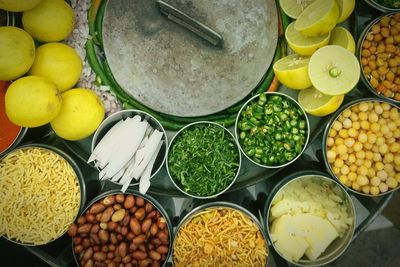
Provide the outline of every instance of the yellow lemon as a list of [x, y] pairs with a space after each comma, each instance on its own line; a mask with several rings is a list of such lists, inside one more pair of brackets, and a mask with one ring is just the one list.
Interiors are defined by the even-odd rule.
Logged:
[[0, 80], [12, 80], [18, 78], [23, 75], [28, 71], [32, 64], [34, 60], [35, 54], [35, 47], [34, 42], [31, 36], [25, 31], [19, 28], [10, 26], [0, 27]]
[[63, 43], [47, 43], [37, 48], [34, 62], [29, 72], [31, 75], [35, 75], [45, 77], [54, 82], [61, 91], [64, 91], [73, 87], [79, 79], [81, 74], [83, 65], [81, 59], [74, 49]]
[[95, 131], [103, 120], [105, 111], [102, 103], [95, 93], [89, 89], [79, 88], [71, 89], [62, 93], [63, 101], [60, 112], [56, 118], [51, 121], [51, 126], [55, 133], [60, 137], [67, 140], [74, 141], [88, 137]]
[[345, 94], [353, 89], [357, 83], [360, 77], [360, 67], [357, 59], [354, 54], [342, 47], [337, 45], [328, 45], [319, 49], [311, 56], [309, 64], [309, 75], [313, 86], [322, 93], [328, 95], [340, 95]]
[[298, 95], [298, 102], [308, 114], [315, 116], [319, 116], [320, 117], [328, 115], [334, 112], [339, 108], [342, 103], [344, 99], [344, 95], [332, 96], [326, 95], [319, 91], [313, 87], [300, 91]]
[[285, 34], [285, 37], [290, 48], [295, 52], [300, 55], [306, 56], [310, 56], [319, 48], [324, 46], [328, 44], [330, 39], [331, 33], [329, 32], [320, 36], [310, 37], [305, 36], [295, 30], [294, 26], [294, 22], [287, 27]]
[[313, 2], [315, 0], [280, 0], [279, 2], [281, 7], [285, 14], [292, 18], [296, 19], [304, 10], [307, 6]]
[[42, 0], [37, 6], [23, 13], [22, 22], [24, 29], [35, 39], [41, 42], [56, 42], [65, 39], [73, 30], [75, 21], [73, 9], [63, 0]]
[[336, 0], [337, 3], [339, 7], [339, 16], [338, 23], [340, 23], [344, 21], [350, 16], [353, 11], [355, 7], [355, 0]]
[[307, 88], [311, 86], [311, 82], [309, 78], [308, 70], [308, 66], [310, 58], [301, 56], [296, 54], [293, 54], [278, 60], [273, 66], [274, 72], [280, 82], [287, 87], [291, 89], [295, 89], [299, 90]]
[[42, 0], [0, 0], [0, 9], [3, 9], [8, 11], [17, 12], [22, 12], [33, 8]]
[[333, 45], [337, 45], [341, 46], [345, 48], [354, 54], [355, 52], [355, 41], [351, 33], [346, 29], [342, 27], [335, 27], [331, 32], [331, 37], [329, 43], [329, 44]]
[[36, 127], [44, 125], [48, 123], [57, 116], [60, 110], [62, 101], [60, 93], [55, 84], [45, 78], [36, 76], [27, 76], [14, 81], [9, 87], [5, 96], [5, 107], [6, 113], [11, 122], [22, 127]]
[[294, 26], [297, 31], [304, 35], [309, 36], [316, 36], [325, 34], [331, 31], [335, 26], [338, 20], [339, 16], [339, 7], [335, 0], [316, 0], [309, 5], [305, 9], [299, 16], [296, 21]]

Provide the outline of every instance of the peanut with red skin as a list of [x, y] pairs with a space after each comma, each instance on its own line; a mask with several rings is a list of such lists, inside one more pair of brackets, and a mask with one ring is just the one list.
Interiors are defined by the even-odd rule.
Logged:
[[110, 236], [110, 242], [115, 245], [118, 243], [117, 235], [115, 233], [111, 233]]
[[90, 259], [92, 257], [93, 253], [93, 249], [92, 247], [88, 247], [90, 248], [86, 249], [83, 255], [83, 257], [82, 257], [84, 261], [86, 261]]
[[92, 259], [90, 259], [85, 263], [84, 267], [93, 267], [94, 265], [94, 264]]
[[90, 223], [93, 223], [96, 219], [95, 215], [91, 213], [87, 213], [85, 217], [86, 217], [86, 221]]
[[137, 196], [139, 197], [136, 197], [136, 206], [141, 207], [145, 205], [145, 200], [141, 197]]
[[103, 247], [102, 245], [100, 250], [105, 253], [108, 253], [108, 246], [107, 245], [103, 245]]
[[143, 260], [140, 260], [139, 263], [139, 267], [147, 267], [150, 263], [151, 265], [152, 260], [147, 258]]
[[86, 218], [83, 216], [82, 216], [78, 218], [77, 223], [79, 226], [85, 224], [86, 222]]
[[122, 208], [121, 204], [117, 203], [113, 205], [114, 210], [116, 211], [122, 209]]
[[151, 267], [160, 267], [161, 265], [159, 261], [155, 261], [153, 260], [151, 264]]
[[136, 216], [134, 217], [141, 221], [142, 220], [144, 219], [145, 215], [145, 210], [144, 208], [140, 208], [135, 212], [134, 216]]
[[136, 235], [140, 234], [141, 230], [140, 224], [138, 220], [139, 219], [133, 218], [131, 218], [130, 222], [129, 226], [130, 224], [130, 230]]
[[82, 242], [82, 244], [85, 249], [90, 247], [91, 245], [90, 239], [88, 238], [84, 238]]
[[112, 205], [116, 203], [115, 198], [115, 196], [113, 195], [109, 196], [108, 196], [103, 199], [102, 202], [103, 205], [107, 206], [107, 207]]
[[121, 228], [121, 234], [124, 236], [126, 236], [128, 233], [129, 232], [128, 227], [124, 226]]
[[158, 260], [157, 261], [161, 259], [161, 257], [160, 253], [156, 252], [158, 251], [151, 250], [150, 252], [149, 250], [149, 257], [154, 260]]
[[141, 227], [142, 234], [143, 233], [147, 233], [150, 228], [152, 224], [152, 220], [148, 218], [149, 219], [145, 219], [142, 224]]
[[122, 224], [120, 225], [127, 226], [128, 226], [131, 218], [129, 214], [129, 212], [126, 212], [124, 217], [120, 223]]
[[133, 259], [138, 260], [143, 260], [147, 258], [147, 254], [145, 252], [138, 250], [135, 251], [131, 253]]
[[135, 236], [135, 234], [131, 232], [129, 232], [126, 237], [127, 240], [131, 241]]
[[113, 231], [118, 227], [118, 223], [111, 221], [110, 220], [107, 224], [107, 229], [111, 230], [109, 231]]
[[77, 225], [73, 223], [74, 224], [71, 224], [68, 230], [68, 235], [72, 237], [75, 237], [77, 233], [78, 226]]
[[127, 195], [124, 202], [124, 208], [128, 210], [132, 208], [134, 205], [135, 207], [135, 197], [132, 195]]
[[90, 208], [89, 211], [90, 214], [96, 214], [105, 210], [106, 207], [101, 203], [97, 203], [93, 204]]
[[141, 243], [143, 244], [139, 244], [138, 246], [139, 250], [140, 250], [147, 253], [146, 250], [147, 252], [145, 245], [146, 244]]
[[83, 250], [83, 246], [81, 245], [76, 245], [78, 246], [74, 246], [74, 252], [77, 254], [81, 253]]
[[107, 259], [113, 259], [115, 256], [114, 252], [111, 252], [111, 251], [107, 253]]
[[111, 220], [114, 222], [118, 222], [122, 221], [125, 216], [125, 211], [126, 213], [125, 209], [120, 209], [116, 211], [115, 211], [112, 216]]
[[100, 251], [93, 254], [93, 259], [96, 261], [105, 261], [107, 257], [106, 253]]
[[113, 207], [107, 207], [103, 212], [101, 216], [100, 221], [101, 222], [107, 223], [111, 218], [114, 212], [114, 211]]
[[105, 230], [101, 229], [98, 234], [99, 237], [101, 241], [106, 242], [109, 240], [109, 232]]
[[73, 238], [73, 243], [74, 245], [78, 245], [81, 244], [82, 240], [83, 239], [79, 236], [77, 236]]
[[121, 258], [125, 257], [127, 253], [127, 249], [128, 247], [126, 243], [125, 242], [121, 242], [118, 247], [117, 251], [119, 256], [121, 256]]
[[117, 267], [117, 266], [115, 262], [111, 261], [111, 262], [107, 264], [107, 267]]
[[100, 244], [100, 240], [98, 236], [96, 235], [98, 234], [90, 234], [90, 238], [93, 242], [94, 244], [98, 245]]
[[152, 211], [153, 211], [154, 207], [151, 203], [146, 203], [145, 205], [145, 209], [146, 213], [148, 213]]
[[150, 232], [152, 236], [155, 236], [158, 232], [158, 227], [156, 223], [154, 223], [151, 225]]
[[137, 236], [132, 240], [132, 244], [133, 243], [138, 245], [142, 243], [146, 240], [146, 236], [143, 234], [141, 234]]
[[116, 250], [116, 246], [113, 244], [108, 244], [109, 251], [115, 251]]
[[100, 229], [100, 225], [98, 224], [94, 224], [92, 227], [90, 232], [93, 234], [97, 234]]
[[131, 255], [127, 254], [129, 255], [127, 255], [122, 258], [122, 262], [125, 264], [129, 263], [131, 260]]
[[149, 212], [146, 216], [146, 219], [151, 219], [155, 217], [156, 215], [156, 211], [152, 210], [154, 211]]
[[168, 247], [164, 245], [161, 245], [157, 247], [156, 250], [158, 253], [163, 254], [167, 254], [169, 249]]
[[78, 234], [89, 233], [92, 227], [92, 224], [88, 223], [86, 224], [84, 224], [78, 227], [77, 232]]
[[157, 233], [157, 237], [161, 240], [159, 241], [164, 242], [168, 241], [168, 234], [164, 231], [160, 231]]
[[135, 206], [130, 209], [129, 210], [130, 213], [133, 214], [137, 211], [138, 207], [136, 206]]
[[122, 194], [117, 194], [116, 196], [115, 194], [115, 199], [117, 203], [123, 203], [125, 199], [125, 196]]

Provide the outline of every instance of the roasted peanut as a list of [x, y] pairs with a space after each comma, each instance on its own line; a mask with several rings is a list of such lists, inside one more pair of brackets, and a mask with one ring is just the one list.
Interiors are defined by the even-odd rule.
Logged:
[[106, 253], [100, 251], [93, 254], [93, 259], [96, 261], [105, 261], [107, 257]]
[[95, 262], [94, 265], [94, 267], [105, 267], [108, 265], [104, 262]]
[[152, 211], [153, 211], [154, 207], [151, 203], [146, 203], [145, 205], [145, 209], [146, 213], [148, 213]]
[[78, 218], [77, 223], [78, 225], [82, 225], [86, 223], [86, 218], [83, 216], [82, 216]]
[[141, 243], [143, 244], [139, 244], [138, 247], [138, 249], [142, 251], [147, 253], [147, 251], [145, 245], [146, 244]]
[[138, 246], [135, 244], [131, 243], [129, 246], [129, 250], [132, 251], [133, 251], [137, 250]]
[[76, 245], [78, 246], [74, 246], [74, 252], [78, 254], [82, 252], [83, 250], [83, 246], [81, 245]]
[[100, 203], [96, 203], [92, 205], [89, 210], [89, 213], [94, 214], [96, 214], [103, 211], [103, 209], [104, 211], [106, 207], [102, 204]]
[[147, 267], [150, 263], [151, 265], [152, 260], [147, 258], [143, 260], [141, 260], [137, 263], [139, 263], [139, 267]]
[[122, 209], [122, 205], [118, 203], [117, 203], [113, 205], [113, 209], [116, 211]]
[[117, 255], [114, 259], [114, 262], [118, 263], [121, 262], [122, 258], [121, 257]]
[[115, 256], [114, 252], [111, 252], [111, 251], [107, 253], [107, 259], [113, 259]]
[[157, 224], [158, 228], [162, 230], [164, 229], [166, 225], [166, 221], [165, 218], [161, 217], [157, 219]]
[[98, 234], [90, 234], [90, 238], [94, 244], [98, 245], [100, 244], [100, 240], [98, 236], [96, 235]]
[[151, 226], [150, 231], [151, 235], [155, 236], [158, 232], [158, 227], [156, 223], [153, 223]]
[[147, 254], [145, 252], [138, 250], [135, 251], [131, 253], [133, 259], [138, 260], [142, 260], [147, 258]]
[[139, 208], [135, 213], [134, 215], [136, 219], [137, 218], [139, 220], [143, 220], [145, 216], [145, 209], [143, 208]]
[[135, 197], [133, 195], [130, 195], [126, 196], [124, 203], [124, 208], [127, 209], [127, 210], [132, 208], [135, 204]]
[[122, 258], [122, 262], [125, 264], [130, 262], [131, 260], [131, 255], [127, 254], [129, 255], [127, 255]]
[[145, 205], [145, 200], [141, 197], [136, 197], [136, 206], [141, 207]]
[[94, 234], [98, 234], [97, 233], [100, 229], [100, 225], [98, 224], [94, 224], [91, 229], [90, 232]]
[[135, 236], [135, 234], [131, 232], [129, 232], [126, 237], [127, 240], [131, 241]]
[[114, 204], [115, 204], [115, 196], [113, 195], [109, 196], [108, 196], [103, 199], [102, 204], [104, 204], [106, 206], [110, 206]]
[[125, 267], [133, 267], [134, 266], [133, 263], [129, 262], [125, 264]]
[[152, 210], [154, 211], [149, 212], [146, 216], [147, 219], [151, 219], [155, 217], [156, 215], [156, 211]]
[[117, 254], [122, 258], [126, 256], [128, 247], [126, 243], [125, 242], [121, 242], [118, 247], [117, 250]]
[[147, 249], [150, 250], [154, 250], [155, 248], [155, 246], [151, 243], [147, 243]]
[[121, 222], [119, 223], [124, 226], [128, 226], [130, 221], [130, 216], [128, 211], [126, 209], [125, 215]]
[[150, 241], [150, 242], [156, 246], [158, 246], [162, 244], [162, 242], [157, 238], [155, 238]]
[[143, 234], [141, 234], [137, 236], [132, 240], [132, 243], [137, 244], [137, 245], [142, 243], [146, 240], [146, 236]]
[[133, 218], [131, 218], [130, 222], [129, 226], [130, 224], [130, 230], [136, 235], [140, 234], [141, 230], [140, 224], [138, 220], [139, 219]]
[[73, 238], [73, 243], [74, 245], [78, 245], [81, 244], [82, 240], [83, 239], [79, 236], [77, 236]]
[[147, 233], [150, 228], [152, 224], [152, 220], [149, 218], [147, 219], [145, 219], [142, 224], [141, 227], [142, 234], [143, 233]]
[[111, 262], [107, 264], [107, 267], [117, 267], [117, 266], [115, 262], [111, 261]]
[[91, 243], [89, 238], [84, 238], [82, 242], [82, 244], [85, 249], [91, 246]]
[[90, 248], [86, 249], [83, 255], [83, 260], [87, 261], [88, 260], [92, 257], [93, 253], [93, 248], [89, 247]]
[[98, 245], [94, 245], [93, 248], [94, 252], [99, 252], [100, 251], [100, 247]]
[[110, 242], [115, 245], [118, 243], [117, 236], [115, 233], [111, 233], [110, 236]]
[[107, 223], [107, 229], [112, 230], [110, 231], [114, 231], [118, 226], [118, 224], [116, 222], [110, 221]]
[[114, 211], [113, 207], [107, 207], [103, 212], [100, 219], [100, 222], [104, 222], [107, 223], [111, 218], [114, 212]]
[[103, 213], [100, 213], [96, 214], [95, 219], [96, 217], [96, 221], [100, 221], [102, 214]]
[[138, 207], [136, 206], [135, 206], [131, 208], [130, 207], [129, 211], [132, 215], [133, 214], [137, 211]]
[[123, 239], [123, 238], [122, 234], [118, 234], [117, 237], [117, 238], [118, 241], [122, 241]]
[[125, 198], [124, 194], [117, 194], [115, 197], [116, 202], [119, 203], [123, 203], [125, 199]]
[[157, 267], [161, 266], [160, 262], [159, 261], [155, 261], [153, 260], [151, 264], [151, 267]]
[[84, 267], [93, 267], [94, 265], [94, 264], [92, 259], [90, 259], [85, 263]]
[[104, 230], [108, 229], [108, 227], [107, 223], [102, 223], [104, 222], [100, 223], [100, 228]]
[[101, 229], [98, 234], [99, 237], [101, 241], [107, 242], [109, 239], [109, 232], [105, 230]]
[[68, 235], [72, 237], [76, 237], [75, 236], [77, 233], [78, 226], [77, 225], [73, 223], [74, 224], [71, 224], [68, 230]]
[[164, 245], [161, 245], [157, 247], [156, 250], [158, 253], [163, 254], [167, 254], [169, 249], [168, 248], [168, 247]]
[[111, 220], [114, 222], [118, 222], [122, 221], [123, 217], [124, 218], [126, 210], [125, 212], [125, 209], [121, 209], [116, 211], [115, 211], [113, 215], [112, 216]]
[[126, 236], [128, 233], [129, 232], [128, 227], [124, 226], [121, 228], [121, 234], [124, 236]]
[[85, 215], [87, 222], [93, 223], [96, 219], [95, 215], [91, 213], [89, 213]]
[[168, 236], [167, 232], [163, 231], [161, 231], [157, 233], [157, 237], [159, 238], [161, 242], [165, 242], [168, 241]]
[[113, 244], [108, 244], [109, 250], [110, 251], [115, 251], [116, 250], [116, 246]]
[[86, 224], [84, 224], [78, 227], [77, 232], [77, 233], [81, 234], [85, 233], [89, 233], [91, 229], [92, 225], [93, 224], [88, 223]]
[[100, 249], [102, 252], [107, 253], [108, 253], [108, 246], [106, 245], [102, 245]]
[[159, 254], [157, 251], [152, 250], [150, 251], [149, 252], [149, 257], [154, 260], [160, 260], [161, 258], [160, 252]]

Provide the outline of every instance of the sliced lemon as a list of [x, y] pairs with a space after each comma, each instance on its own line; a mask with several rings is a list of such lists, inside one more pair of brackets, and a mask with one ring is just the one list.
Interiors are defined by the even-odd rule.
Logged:
[[305, 36], [295, 30], [294, 26], [294, 22], [287, 27], [285, 34], [285, 37], [290, 48], [295, 52], [300, 55], [306, 56], [310, 56], [319, 48], [324, 46], [328, 44], [330, 39], [331, 33], [329, 32], [320, 36], [310, 37]]
[[315, 36], [322, 35], [331, 31], [335, 26], [338, 20], [339, 16], [339, 7], [335, 0], [316, 0], [307, 7], [305, 9], [299, 16], [296, 21], [294, 26], [297, 31], [304, 35], [309, 36]]
[[314, 1], [315, 0], [280, 0], [280, 5], [285, 14], [290, 17], [295, 19], [303, 12], [306, 7]]
[[337, 3], [339, 7], [339, 18], [337, 23], [340, 23], [344, 21], [350, 16], [353, 11], [355, 7], [355, 0], [336, 0]]
[[343, 27], [335, 27], [331, 32], [331, 37], [329, 43], [329, 44], [334, 45], [338, 45], [345, 48], [354, 54], [355, 52], [355, 41], [352, 35], [348, 30]]
[[345, 94], [354, 88], [358, 81], [360, 76], [360, 69], [358, 61], [354, 54], [342, 47], [337, 45], [328, 45], [319, 49], [311, 56], [309, 64], [309, 75], [313, 86], [324, 94], [329, 95], [340, 95]]
[[275, 74], [280, 82], [287, 87], [291, 89], [301, 90], [309, 87], [312, 85], [309, 77], [308, 70], [308, 65], [310, 58], [301, 56], [296, 54], [292, 54], [283, 58], [279, 60], [273, 65], [273, 69]]
[[334, 112], [339, 108], [342, 103], [344, 99], [344, 95], [332, 96], [326, 95], [319, 91], [313, 87], [300, 91], [298, 95], [298, 99], [299, 103], [307, 113], [311, 115], [320, 117], [328, 115]]

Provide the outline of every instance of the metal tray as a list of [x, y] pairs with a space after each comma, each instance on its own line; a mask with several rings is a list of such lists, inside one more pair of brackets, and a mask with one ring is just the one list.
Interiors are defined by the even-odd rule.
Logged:
[[[254, 212], [261, 214], [267, 199], [275, 185], [285, 176], [304, 170], [313, 170], [326, 172], [322, 157], [322, 130], [331, 117], [318, 118], [309, 116], [311, 127], [311, 136], [308, 147], [303, 155], [292, 164], [285, 168], [271, 170], [258, 167], [245, 160], [240, 175], [235, 184], [227, 193], [221, 196], [222, 200], [230, 197], [230, 201], [235, 202], [239, 201], [241, 205], [248, 207]], [[69, 142], [60, 139], [50, 130], [48, 126], [29, 130], [22, 143], [32, 142], [49, 144], [69, 153], [74, 160], [79, 164], [84, 177], [87, 190], [87, 203], [102, 192], [113, 189], [112, 184], [99, 184], [97, 170], [85, 163], [90, 153], [91, 137], [78, 142]], [[59, 239], [46, 245], [33, 247], [23, 247], [51, 266], [75, 266], [72, 253], [71, 238], [65, 235]], [[176, 203], [187, 202], [192, 203], [196, 200], [186, 198], [177, 190], [173, 186], [169, 180], [164, 167], [162, 171], [153, 179], [149, 194], [156, 198], [161, 203], [168, 203], [172, 200]], [[352, 194], [352, 197], [368, 210], [368, 217], [359, 219], [353, 240], [366, 229], [369, 224], [378, 216], [390, 200], [393, 194], [389, 194], [378, 198], [365, 197]], [[350, 28], [355, 35], [355, 39], [358, 39], [359, 34], [368, 22], [379, 15], [379, 12], [371, 8], [362, 1], [357, 1], [355, 13], [350, 23]], [[346, 96], [344, 103], [360, 97], [371, 97], [372, 95], [360, 82], [355, 90]], [[270, 253], [279, 267], [290, 266], [271, 248]], [[176, 211], [172, 220], [174, 227], [178, 224], [181, 215], [180, 211]], [[280, 91], [297, 98], [297, 92], [282, 88]], [[254, 190], [253, 195], [249, 197], [249, 189]], [[168, 136], [173, 136], [175, 132], [168, 132]]]

